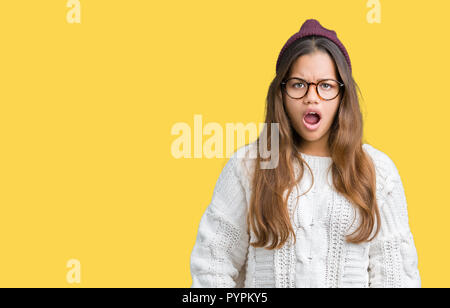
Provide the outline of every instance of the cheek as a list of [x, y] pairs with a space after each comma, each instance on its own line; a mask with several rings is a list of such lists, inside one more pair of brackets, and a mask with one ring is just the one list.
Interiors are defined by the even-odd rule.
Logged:
[[289, 119], [294, 126], [299, 127], [299, 124], [300, 126], [302, 120], [301, 116], [301, 112], [299, 107], [299, 104], [291, 103], [287, 102], [285, 105], [286, 112]]
[[327, 109], [328, 118], [327, 116], [328, 121], [332, 122], [336, 116], [338, 110], [339, 104], [339, 102], [338, 102], [328, 107], [330, 107], [331, 108]]
[[286, 111], [289, 117], [293, 122], [297, 122], [301, 120], [301, 108], [299, 103], [298, 102], [286, 101], [285, 106]]

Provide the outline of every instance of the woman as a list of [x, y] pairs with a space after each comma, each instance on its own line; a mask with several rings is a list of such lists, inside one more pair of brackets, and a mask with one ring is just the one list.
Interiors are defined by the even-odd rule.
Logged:
[[347, 51], [335, 32], [322, 27], [318, 21], [310, 19], [286, 43], [280, 53], [276, 67], [276, 75], [268, 91], [265, 121], [270, 131], [270, 123], [279, 123], [278, 165], [269, 169], [259, 167], [264, 160], [257, 150], [260, 139], [238, 150], [229, 160], [218, 179], [211, 202], [201, 220], [196, 241], [191, 256], [192, 287], [421, 287], [417, 253], [409, 226], [406, 199], [399, 173], [394, 163], [386, 154], [363, 141], [363, 124], [350, 60]]

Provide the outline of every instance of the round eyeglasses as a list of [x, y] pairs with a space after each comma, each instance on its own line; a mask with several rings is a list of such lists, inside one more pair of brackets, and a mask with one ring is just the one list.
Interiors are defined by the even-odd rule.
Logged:
[[288, 79], [281, 82], [281, 86], [288, 96], [294, 99], [299, 99], [304, 97], [308, 92], [310, 85], [315, 85], [316, 89], [316, 92], [321, 99], [327, 101], [332, 100], [340, 94], [341, 90], [344, 86], [344, 84], [340, 82], [333, 79], [327, 79], [321, 80], [316, 83], [306, 81], [300, 78], [294, 77]]

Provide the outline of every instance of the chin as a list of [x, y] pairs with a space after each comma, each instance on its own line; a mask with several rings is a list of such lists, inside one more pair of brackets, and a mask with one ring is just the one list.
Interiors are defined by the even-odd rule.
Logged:
[[312, 142], [313, 142], [317, 141], [321, 139], [320, 137], [316, 138], [308, 138], [302, 137], [305, 141]]
[[301, 135], [301, 138], [307, 141], [311, 142], [320, 140], [324, 135], [324, 134], [318, 131], [314, 132], [301, 132], [300, 137]]

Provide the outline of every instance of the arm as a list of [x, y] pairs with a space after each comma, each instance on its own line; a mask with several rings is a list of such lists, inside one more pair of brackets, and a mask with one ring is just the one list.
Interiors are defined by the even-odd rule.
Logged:
[[418, 269], [418, 257], [413, 238], [409, 225], [406, 198], [402, 182], [400, 176], [396, 167], [392, 160], [386, 156], [383, 164], [386, 168], [380, 168], [381, 176], [377, 177], [377, 182], [382, 182], [383, 184], [377, 183], [379, 194], [378, 202], [381, 219], [381, 224], [380, 231], [376, 238], [370, 243], [369, 258], [369, 286], [373, 288], [378, 288], [382, 287], [389, 288], [421, 288], [421, 280]]
[[233, 155], [223, 169], [216, 184], [211, 202], [203, 215], [201, 219], [195, 244], [191, 254], [190, 264], [192, 279], [192, 288], [198, 288], [239, 287], [242, 282], [242, 273], [246, 259], [249, 242], [246, 224], [246, 215], [247, 205], [244, 188], [240, 178], [239, 160]]

